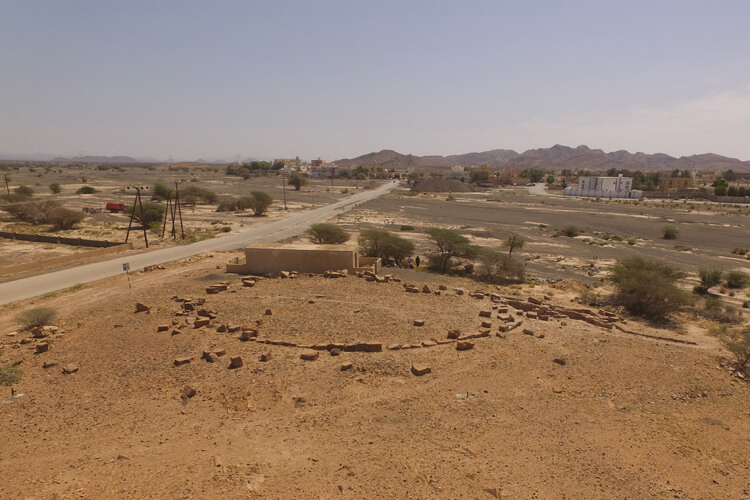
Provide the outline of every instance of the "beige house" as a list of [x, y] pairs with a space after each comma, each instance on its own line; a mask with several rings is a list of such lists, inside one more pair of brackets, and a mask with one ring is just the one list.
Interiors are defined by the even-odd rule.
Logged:
[[261, 275], [286, 271], [292, 271], [312, 273], [322, 273], [329, 270], [336, 271], [345, 269], [350, 272], [369, 270], [378, 273], [381, 269], [381, 262], [379, 258], [365, 257], [358, 255], [358, 247], [354, 245], [326, 245], [304, 244], [262, 243], [257, 243], [245, 248], [245, 259], [236, 258], [231, 262], [227, 264], [227, 272], [243, 274]]

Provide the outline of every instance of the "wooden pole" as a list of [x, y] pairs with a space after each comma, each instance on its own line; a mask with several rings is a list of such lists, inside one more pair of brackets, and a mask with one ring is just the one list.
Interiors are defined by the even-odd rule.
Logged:
[[5, 178], [5, 182], [6, 186], [7, 194], [10, 194], [9, 186], [9, 182], [8, 175], [5, 175], [4, 178]]
[[161, 236], [161, 238], [164, 238], [166, 227], [167, 220], [167, 216], [170, 211], [171, 205], [171, 195], [168, 195], [168, 198], [167, 203], [165, 206], [165, 212], [164, 217], [163, 228]]
[[147, 229], [146, 227], [144, 213], [140, 194], [140, 190], [138, 187], [137, 192], [137, 197], [140, 209], [142, 225], [144, 237], [146, 248], [150, 247], [149, 246], [147, 236]]
[[177, 211], [179, 215], [181, 232], [181, 238], [184, 240], [185, 236], [181, 211], [181, 206], [179, 198], [178, 182], [175, 182], [176, 192], [176, 201]]
[[133, 220], [134, 220], [135, 208], [136, 201], [139, 199], [139, 191], [137, 190], [136, 198], [135, 198], [131, 213], [130, 219], [126, 235], [125, 243], [127, 243], [129, 238], [129, 234], [131, 229]]
[[284, 208], [285, 212], [287, 209], [286, 195], [285, 184], [285, 179], [282, 173], [282, 182], [283, 190]]

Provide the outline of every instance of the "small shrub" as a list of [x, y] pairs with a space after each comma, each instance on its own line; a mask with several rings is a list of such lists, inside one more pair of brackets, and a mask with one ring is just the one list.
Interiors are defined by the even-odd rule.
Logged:
[[163, 182], [156, 182], [152, 188], [151, 199], [157, 201], [162, 201], [168, 199], [175, 199], [175, 189]]
[[230, 232], [231, 231], [231, 227], [229, 226], [222, 226], [220, 230], [221, 232], [226, 233]]
[[738, 255], [742, 256], [746, 255], [748, 251], [747, 250], [746, 248], [735, 248], [731, 250], [730, 253], [734, 255]]
[[408, 225], [401, 225], [400, 227], [400, 231], [413, 231], [415, 230], [414, 226]]
[[216, 203], [218, 199], [218, 195], [214, 192], [200, 186], [190, 185], [180, 189], [179, 193], [181, 201], [183, 198], [193, 200], [192, 204], [199, 203], [209, 204]]
[[719, 284], [720, 284], [721, 280], [722, 271], [719, 269], [714, 268], [714, 269], [701, 268], [699, 271], [699, 275], [701, 283], [696, 289], [697, 292], [703, 294], [707, 293], [710, 288]]
[[34, 307], [36, 308], [29, 309], [19, 314], [15, 318], [16, 322], [21, 325], [22, 329], [28, 329], [39, 326], [49, 325], [57, 317], [57, 312], [53, 308], [45, 307]]
[[662, 229], [663, 239], [669, 240], [676, 239], [679, 233], [679, 229], [677, 227], [673, 226], [664, 226]]
[[216, 210], [218, 212], [233, 212], [237, 210], [237, 204], [238, 200], [233, 198], [224, 198], [220, 200]]
[[55, 194], [59, 194], [61, 192], [61, 188], [60, 184], [55, 182], [56, 183], [51, 183], [49, 186], [50, 191]]
[[52, 230], [68, 230], [72, 229], [84, 219], [84, 215], [80, 212], [62, 207], [58, 207], [51, 210], [47, 217], [47, 222], [52, 224]]
[[7, 366], [0, 367], [0, 385], [10, 386], [18, 382], [21, 378], [22, 373], [18, 367], [9, 365]]
[[13, 192], [24, 196], [32, 196], [34, 192], [34, 191], [31, 187], [23, 185], [13, 188]]
[[632, 314], [642, 316], [658, 321], [664, 320], [669, 313], [674, 312], [681, 306], [688, 303], [688, 297], [677, 285], [678, 280], [684, 277], [684, 273], [668, 264], [646, 260], [640, 257], [631, 257], [618, 261], [610, 273], [610, 280], [615, 283], [616, 292], [613, 298], [615, 302], [623, 306]]
[[340, 244], [349, 240], [350, 236], [345, 230], [336, 225], [324, 223], [320, 223], [311, 225], [306, 234], [314, 244]]
[[728, 271], [725, 276], [726, 283], [726, 287], [728, 288], [741, 289], [746, 287], [748, 278], [746, 274], [740, 271]]
[[[148, 228], [155, 222], [162, 224], [165, 216], [165, 209], [160, 205], [148, 202], [142, 203], [143, 213], [143, 218], [141, 215], [141, 207], [136, 204], [135, 213], [133, 217], [136, 222]], [[125, 212], [129, 217], [133, 212], [133, 207], [125, 207]]]
[[636, 244], [636, 239], [634, 238], [630, 238], [627, 240], [627, 244], [633, 246]]
[[479, 275], [482, 280], [490, 283], [499, 284], [520, 283], [524, 281], [525, 277], [525, 269], [523, 263], [511, 258], [511, 256], [497, 250], [488, 248], [484, 248], [479, 252], [480, 270]]
[[736, 361], [736, 369], [743, 373], [748, 374], [750, 359], [750, 328], [745, 328], [741, 330], [729, 330], [719, 338], [725, 346], [735, 357]]
[[446, 198], [446, 201], [451, 202], [456, 200], [456, 199], [452, 194], [448, 194], [450, 195]]
[[76, 194], [93, 194], [97, 192], [97, 190], [91, 186], [82, 186], [82, 187], [77, 190], [76, 189]]
[[583, 230], [574, 225], [569, 225], [558, 231], [558, 234], [568, 237], [575, 237], [584, 231]]

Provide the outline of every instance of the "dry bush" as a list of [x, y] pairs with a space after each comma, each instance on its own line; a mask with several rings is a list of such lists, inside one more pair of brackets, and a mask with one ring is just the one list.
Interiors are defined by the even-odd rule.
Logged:
[[80, 212], [62, 207], [58, 207], [51, 210], [47, 216], [47, 222], [51, 224], [53, 230], [68, 230], [73, 228], [84, 219], [84, 215]]
[[16, 322], [21, 325], [22, 329], [28, 329], [39, 326], [49, 325], [56, 318], [57, 314], [55, 309], [47, 307], [35, 307], [18, 314], [15, 318]]

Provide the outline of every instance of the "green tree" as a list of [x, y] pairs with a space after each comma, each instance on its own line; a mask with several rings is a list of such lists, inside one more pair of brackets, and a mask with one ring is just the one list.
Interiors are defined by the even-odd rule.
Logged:
[[[139, 204], [135, 204], [135, 213], [132, 218], [139, 224], [147, 228], [156, 227], [156, 223], [162, 224], [165, 213], [165, 208], [158, 204], [149, 202], [142, 203], [143, 211], [143, 217], [141, 214], [141, 210]], [[129, 215], [129, 216], [133, 214], [133, 207], [125, 207], [125, 213]]]
[[94, 187], [90, 186], [82, 186], [82, 187], [77, 190], [76, 189], [76, 194], [93, 194], [97, 192], [97, 191]]
[[272, 204], [273, 200], [271, 196], [264, 192], [256, 191], [252, 191], [250, 197], [250, 204], [249, 208], [253, 210], [255, 216], [259, 216], [263, 215]]
[[610, 280], [615, 284], [616, 292], [613, 298], [615, 302], [623, 306], [632, 314], [659, 321], [666, 319], [667, 315], [688, 302], [687, 294], [678, 287], [677, 282], [684, 277], [684, 273], [670, 265], [658, 262], [646, 260], [640, 257], [635, 256], [618, 261], [611, 271]]
[[713, 189], [714, 187], [714, 192], [716, 196], [726, 196], [729, 184], [723, 177], [718, 177], [712, 184]]
[[393, 234], [385, 230], [377, 229], [365, 229], [360, 232], [358, 242], [365, 256], [372, 257], [378, 257], [385, 261], [392, 259], [395, 263], [400, 263], [407, 257], [413, 254], [414, 250], [414, 245], [411, 241]]
[[530, 168], [525, 170], [521, 171], [520, 176], [524, 178], [528, 178], [530, 182], [534, 183], [539, 182], [544, 178], [546, 171], [536, 168]]
[[326, 223], [320, 223], [311, 225], [306, 234], [314, 244], [340, 244], [349, 240], [350, 236], [345, 230], [338, 226]]
[[175, 190], [164, 182], [159, 181], [154, 184], [152, 189], [151, 198], [152, 200], [161, 201], [175, 198]]
[[514, 250], [518, 250], [522, 249], [525, 244], [525, 239], [516, 233], [512, 233], [503, 243], [503, 247], [508, 249], [508, 256], [511, 257]]
[[296, 172], [295, 172], [290, 175], [289, 180], [289, 184], [294, 187], [296, 191], [300, 191], [301, 187], [308, 184], [308, 179]]
[[451, 230], [440, 228], [431, 228], [426, 231], [428, 235], [433, 241], [436, 247], [437, 253], [430, 255], [430, 267], [444, 273], [451, 267], [451, 260], [455, 257], [461, 257], [470, 258], [477, 254], [477, 247], [471, 244], [469, 239]]
[[61, 187], [59, 183], [55, 182], [53, 184], [52, 182], [49, 186], [50, 191], [55, 194], [59, 194], [61, 191]]

